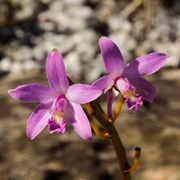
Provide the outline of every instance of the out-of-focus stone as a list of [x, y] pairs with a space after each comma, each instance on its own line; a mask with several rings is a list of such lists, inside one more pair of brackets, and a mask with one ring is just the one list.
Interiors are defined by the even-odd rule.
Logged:
[[82, 69], [82, 65], [80, 61], [80, 57], [78, 53], [79, 52], [73, 51], [71, 53], [70, 51], [64, 59], [64, 61], [66, 69], [67, 74], [75, 80], [79, 80], [81, 77]]
[[91, 62], [92, 60], [95, 56], [98, 48], [99, 48], [98, 41], [98, 37], [94, 30], [90, 29], [86, 29], [85, 31], [80, 31], [82, 32], [77, 33], [73, 36], [73, 40], [75, 44], [75, 48], [77, 52], [81, 55], [83, 61], [86, 61]]
[[19, 49], [15, 50], [12, 54], [13, 59], [16, 61], [24, 61], [28, 59], [32, 59], [32, 51], [30, 47], [26, 46], [20, 46]]
[[40, 61], [45, 61], [46, 56], [46, 52], [44, 50], [42, 45], [38, 45], [34, 47], [33, 50], [33, 55], [35, 59], [35, 60]]
[[2, 71], [9, 72], [10, 70], [11, 62], [10, 58], [7, 57], [3, 58], [0, 62], [0, 70]]
[[21, 62], [15, 61], [13, 62], [12, 63], [10, 69], [11, 72], [14, 73], [21, 73], [23, 70], [23, 66]]
[[41, 69], [38, 63], [32, 60], [28, 60], [24, 62], [23, 65], [23, 70], [40, 70]]

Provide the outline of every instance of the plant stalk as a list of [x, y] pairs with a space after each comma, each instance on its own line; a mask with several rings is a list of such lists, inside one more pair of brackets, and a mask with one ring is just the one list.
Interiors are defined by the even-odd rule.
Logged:
[[100, 106], [97, 102], [98, 101], [94, 101], [90, 103], [91, 108], [94, 110], [93, 114], [92, 114], [96, 119], [103, 127], [106, 131], [107, 132], [109, 133], [110, 137], [109, 139], [111, 143], [112, 144], [116, 154], [118, 161], [121, 173], [122, 179], [123, 180], [131, 180], [130, 172], [125, 172], [123, 171], [130, 168], [130, 167], [129, 163], [128, 163], [126, 154], [125, 149], [119, 136], [116, 129], [113, 124], [113, 121], [109, 119], [109, 118], [104, 112]]

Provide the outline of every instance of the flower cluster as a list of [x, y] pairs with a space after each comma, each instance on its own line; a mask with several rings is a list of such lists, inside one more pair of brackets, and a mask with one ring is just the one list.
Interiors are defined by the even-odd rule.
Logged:
[[47, 76], [50, 86], [38, 84], [30, 84], [19, 86], [16, 88], [8, 91], [13, 98], [27, 102], [40, 102], [40, 103], [31, 115], [27, 124], [27, 135], [32, 139], [36, 137], [48, 124], [49, 133], [57, 132], [59, 135], [65, 132], [66, 119], [70, 123], [76, 132], [85, 140], [92, 140], [92, 135], [91, 128], [87, 117], [84, 112], [80, 104], [88, 103], [96, 99], [101, 95], [107, 92], [107, 107], [108, 115], [112, 120], [111, 106], [112, 108], [112, 102], [120, 91], [126, 99], [125, 104], [126, 102], [128, 108], [136, 112], [139, 106], [143, 105], [141, 98], [145, 99], [152, 102], [156, 95], [156, 90], [153, 85], [141, 77], [142, 76], [154, 73], [164, 65], [168, 57], [167, 55], [160, 53], [154, 53], [135, 59], [124, 67], [124, 62], [120, 51], [116, 45], [109, 39], [103, 36], [99, 41], [101, 51], [106, 71], [109, 74], [100, 78], [91, 85], [76, 84], [70, 86], [68, 81], [62, 56], [57, 49], [53, 49], [47, 57], [46, 68]]

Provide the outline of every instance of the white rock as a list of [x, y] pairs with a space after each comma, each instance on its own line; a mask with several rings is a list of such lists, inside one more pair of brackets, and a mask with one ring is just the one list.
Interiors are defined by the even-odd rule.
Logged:
[[19, 6], [21, 6], [21, 10], [19, 10], [15, 11], [14, 15], [15, 19], [19, 20], [23, 20], [28, 18], [34, 13], [36, 6], [35, 1], [33, 0], [27, 0], [23, 1], [19, 1]]
[[92, 61], [93, 57], [95, 57], [98, 47], [99, 49], [98, 40], [99, 37], [98, 37], [94, 30], [90, 29], [86, 29], [86, 30], [78, 32], [79, 33], [74, 34], [74, 37], [73, 35], [72, 39], [75, 45], [77, 51], [81, 56], [83, 61]]
[[79, 79], [82, 72], [82, 65], [80, 61], [80, 57], [78, 53], [74, 51], [73, 51], [69, 53], [68, 53], [66, 57], [65, 56], [64, 61], [66, 69], [67, 74], [75, 79], [79, 78], [77, 79]]
[[20, 61], [24, 61], [28, 59], [32, 59], [32, 51], [30, 47], [26, 46], [20, 46], [18, 50], [15, 51], [12, 55], [14, 59], [15, 60]]
[[40, 68], [39, 64], [36, 62], [32, 60], [28, 60], [24, 62], [23, 67], [24, 70], [39, 70]]
[[63, 12], [66, 7], [65, 3], [61, 0], [57, 0], [53, 1], [51, 4], [50, 2], [49, 10], [52, 12], [61, 12], [59, 11]]
[[24, 31], [21, 30], [23, 29], [18, 28], [14, 28], [15, 35], [19, 38], [23, 38], [24, 36]]
[[10, 72], [15, 73], [19, 73], [23, 71], [23, 67], [21, 62], [15, 61], [13, 62], [12, 63], [10, 68]]
[[76, 5], [81, 5], [87, 0], [77, 0], [79, 1], [73, 0], [63, 0], [64, 2], [65, 3], [70, 6], [76, 6], [74, 5], [78, 6]]
[[172, 67], [178, 67], [180, 63], [180, 59], [179, 56], [178, 56], [174, 54], [173, 54], [171, 55], [170, 55], [165, 65], [165, 66]]
[[40, 28], [46, 31], [52, 31], [56, 29], [56, 27], [54, 23], [52, 22], [45, 22], [47, 21], [44, 22], [39, 24]]
[[43, 46], [42, 45], [38, 45], [34, 47], [32, 53], [33, 51], [33, 55], [35, 59], [35, 60], [40, 61], [45, 61], [46, 59], [46, 54], [47, 54], [43, 48]]
[[85, 70], [85, 77], [87, 82], [91, 84], [92, 83], [98, 79], [102, 74], [106, 74], [106, 73], [103, 60], [102, 59], [102, 55], [100, 54], [99, 53], [96, 59], [92, 61], [87, 64], [86, 63]]
[[93, 16], [93, 10], [90, 8], [86, 6], [70, 6], [67, 11], [68, 14], [73, 17], [80, 18], [83, 20], [84, 19], [86, 19], [92, 16]]
[[42, 46], [47, 53], [48, 53], [54, 48], [58, 48], [58, 50], [59, 50], [61, 54], [63, 54], [67, 53], [72, 50], [74, 46], [74, 42], [72, 41], [71, 37], [69, 37], [65, 35], [58, 35], [51, 33], [46, 33], [43, 35], [44, 39], [44, 43], [43, 41]]
[[0, 62], [0, 68], [2, 71], [9, 72], [10, 70], [11, 62], [10, 58], [7, 57], [3, 58]]
[[119, 30], [123, 31], [127, 33], [130, 33], [132, 30], [132, 25], [127, 19], [123, 19], [121, 16], [117, 15], [116, 16], [114, 15], [115, 16], [110, 16], [110, 18], [108, 20], [108, 24], [112, 31], [119, 31]]

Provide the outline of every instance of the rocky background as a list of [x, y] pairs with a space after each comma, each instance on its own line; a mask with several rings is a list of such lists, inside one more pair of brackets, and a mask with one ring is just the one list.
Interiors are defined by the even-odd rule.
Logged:
[[[67, 73], [74, 82], [91, 83], [105, 73], [104, 67], [99, 48], [98, 39], [102, 36], [106, 36], [112, 39], [119, 47], [126, 63], [135, 58], [153, 52], [162, 52], [170, 56], [164, 68], [155, 74], [146, 78], [157, 87], [158, 95], [152, 105], [144, 100], [144, 106], [139, 108], [138, 112], [134, 114], [124, 105], [121, 113], [115, 124], [125, 147], [130, 164], [133, 162], [134, 150], [136, 146], [142, 147], [142, 156], [137, 170], [132, 173], [132, 180], [144, 179], [149, 180], [180, 180], [180, 89], [180, 72], [179, 68], [180, 60], [180, 2], [176, 0], [133, 0], [108, 0], [104, 1], [100, 0], [0, 0], [0, 7], [0, 130], [0, 180], [92, 180], [121, 180], [117, 159], [109, 140], [102, 141], [94, 135], [94, 139], [89, 142], [82, 140], [73, 130], [68, 123], [66, 133], [60, 136], [54, 133], [50, 135], [47, 128], [32, 141], [25, 134], [27, 120], [37, 103], [25, 103], [14, 100], [7, 94], [7, 90], [23, 84], [32, 83], [48, 84], [45, 72], [45, 62], [48, 53], [55, 47], [61, 52], [65, 62]], [[105, 110], [106, 104], [105, 98], [101, 98], [100, 102]]]

